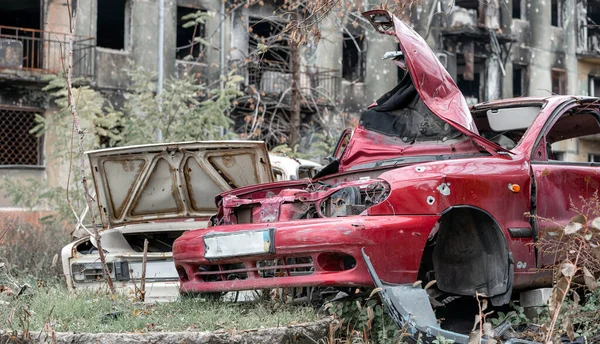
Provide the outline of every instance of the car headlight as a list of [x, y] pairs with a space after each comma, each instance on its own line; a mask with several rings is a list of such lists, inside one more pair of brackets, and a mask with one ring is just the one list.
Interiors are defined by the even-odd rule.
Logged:
[[340, 217], [354, 215], [360, 215], [370, 207], [380, 203], [386, 199], [389, 194], [390, 186], [386, 181], [380, 180], [370, 180], [370, 181], [350, 183], [350, 185], [341, 187], [335, 190], [330, 194], [318, 203], [317, 207], [322, 217]]
[[[75, 263], [71, 265], [71, 272], [73, 280], [80, 283], [87, 282], [100, 282], [104, 280], [104, 274], [101, 262], [95, 262], [93, 263]], [[124, 261], [120, 261], [116, 262], [107, 263], [110, 276], [113, 280], [122, 281], [126, 281], [130, 279], [128, 262]]]

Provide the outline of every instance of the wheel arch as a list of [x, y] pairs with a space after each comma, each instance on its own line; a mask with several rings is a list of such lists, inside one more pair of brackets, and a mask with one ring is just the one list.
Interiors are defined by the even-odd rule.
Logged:
[[504, 304], [510, 300], [514, 275], [514, 269], [506, 235], [499, 223], [491, 214], [483, 209], [469, 205], [456, 205], [448, 208], [443, 211], [439, 220], [431, 231], [421, 259], [421, 264], [418, 275], [419, 280], [436, 280], [437, 288], [444, 292], [460, 295], [474, 295], [478, 293], [491, 296], [493, 304]]

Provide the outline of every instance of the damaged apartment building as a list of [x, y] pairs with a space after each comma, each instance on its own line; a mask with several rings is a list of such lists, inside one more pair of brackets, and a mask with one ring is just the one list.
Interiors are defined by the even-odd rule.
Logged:
[[[600, 0], [423, 0], [420, 6], [404, 16], [431, 46], [457, 83], [470, 104], [499, 98], [564, 94], [600, 95]], [[164, 0], [164, 45], [162, 51], [162, 70], [166, 77], [195, 73], [209, 80], [219, 80], [219, 75], [234, 66], [245, 79], [244, 86], [248, 94], [257, 93], [266, 107], [280, 107], [286, 112], [291, 82], [291, 52], [285, 39], [277, 38], [286, 23], [276, 15], [279, 3], [267, 2], [260, 6], [233, 6], [226, 0]], [[52, 137], [38, 137], [28, 132], [35, 124], [35, 115], [52, 116], [56, 110], [42, 89], [45, 75], [61, 72], [61, 44], [67, 39], [69, 20], [66, 0], [1, 0], [0, 5], [0, 182], [5, 177], [31, 178], [50, 185], [60, 185], [65, 178], [66, 168], [49, 161], [46, 148]], [[393, 87], [404, 74], [389, 61], [381, 61], [386, 52], [398, 50], [395, 38], [380, 35], [363, 25], [364, 21], [356, 12], [343, 21], [336, 15], [327, 16], [320, 24], [322, 37], [316, 45], [311, 41], [301, 49], [300, 80], [303, 119], [327, 109], [356, 114]], [[159, 70], [158, 36], [160, 7], [158, 0], [73, 0], [77, 13], [74, 46], [74, 75], [82, 82], [116, 100], [129, 83], [123, 69], [131, 62], [152, 71]], [[600, 145], [591, 139], [570, 143], [564, 150], [564, 159], [600, 161]], [[212, 15], [205, 24], [196, 28], [184, 28], [182, 17], [202, 9]], [[240, 101], [236, 113], [241, 118], [256, 111], [251, 101]], [[268, 39], [271, 46], [259, 59], [251, 60], [252, 53]], [[204, 49], [197, 49], [190, 44], [194, 36], [202, 36], [209, 45]], [[0, 191], [0, 209], [13, 206]], [[358, 7], [375, 8], [366, 2]]]

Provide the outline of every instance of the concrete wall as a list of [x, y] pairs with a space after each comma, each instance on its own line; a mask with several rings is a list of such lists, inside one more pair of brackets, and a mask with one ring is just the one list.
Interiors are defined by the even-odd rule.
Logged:
[[578, 61], [577, 66], [577, 78], [574, 93], [582, 95], [590, 95], [589, 84], [589, 77], [592, 76], [596, 77], [600, 77], [600, 64], [598, 64], [582, 61]]
[[[126, 39], [126, 46], [124, 50], [117, 50], [102, 48], [98, 48], [96, 59], [96, 72], [98, 80], [98, 87], [107, 88], [124, 88], [124, 75], [118, 75], [122, 69], [126, 68], [129, 60], [139, 66], [152, 71], [158, 71], [158, 23], [159, 17], [158, 0], [127, 0], [131, 15], [129, 24], [122, 23], [129, 26], [125, 32], [129, 34]], [[215, 72], [215, 67], [218, 67], [220, 51], [220, 39], [219, 31], [221, 19], [219, 15], [220, 0], [164, 0], [164, 29], [163, 68], [165, 77], [176, 76], [176, 61], [177, 5], [206, 10], [214, 16], [205, 24], [205, 30], [209, 44], [204, 59], [214, 73], [211, 77], [218, 77], [218, 68]], [[96, 38], [97, 18], [97, 10], [98, 0], [80, 0], [77, 24], [77, 34]], [[223, 26], [225, 33], [225, 55], [229, 54], [230, 39], [229, 35], [230, 19], [227, 15]]]
[[382, 60], [382, 56], [389, 51], [394, 51], [398, 50], [398, 46], [396, 42], [396, 38], [386, 35], [379, 34], [373, 30], [367, 30], [366, 35], [366, 47], [367, 45], [366, 58], [365, 95], [365, 102], [369, 104], [376, 100], [384, 94], [392, 89], [398, 83], [397, 76], [398, 72], [395, 64], [390, 61], [386, 61]]

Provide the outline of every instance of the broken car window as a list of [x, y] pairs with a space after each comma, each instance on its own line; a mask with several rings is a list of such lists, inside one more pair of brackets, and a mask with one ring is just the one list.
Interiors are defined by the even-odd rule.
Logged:
[[600, 153], [600, 145], [594, 140], [596, 135], [600, 134], [600, 126], [598, 114], [594, 112], [581, 112], [574, 110], [565, 113], [558, 119], [547, 133], [545, 137], [545, 142], [539, 144], [546, 144], [546, 153], [548, 161], [562, 161], [574, 163], [589, 163], [588, 153], [592, 152], [596, 152]]
[[519, 107], [499, 108], [481, 111], [473, 113], [474, 118], [481, 135], [485, 138], [493, 142], [498, 144], [504, 148], [510, 150], [517, 146], [527, 129], [533, 122], [539, 113], [541, 107], [537, 106], [529, 106], [525, 107]]
[[363, 112], [360, 119], [360, 123], [365, 129], [386, 135], [400, 138], [403, 142], [411, 144], [424, 141], [445, 141], [460, 138], [462, 134], [435, 115], [425, 106], [413, 84], [411, 78], [407, 75], [394, 89], [387, 93], [377, 101], [377, 105]]

